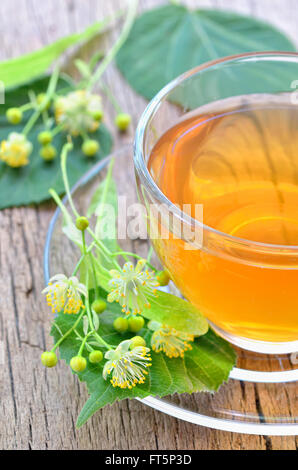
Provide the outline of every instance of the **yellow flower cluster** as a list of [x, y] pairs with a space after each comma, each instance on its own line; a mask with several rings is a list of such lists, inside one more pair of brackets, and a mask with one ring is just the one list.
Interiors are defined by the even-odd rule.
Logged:
[[107, 298], [108, 302], [118, 301], [124, 313], [129, 314], [131, 308], [133, 314], [140, 314], [144, 307], [150, 308], [150, 304], [147, 297], [151, 295], [156, 295], [156, 289], [159, 285], [153, 273], [145, 269], [146, 261], [143, 259], [138, 261], [137, 265], [134, 267], [132, 263], [130, 262], [125, 263], [121, 271], [111, 270], [110, 274], [112, 278], [109, 285], [112, 289]]
[[78, 313], [83, 306], [83, 303], [81, 297], [81, 293], [85, 296], [87, 295], [87, 291], [85, 286], [79, 282], [77, 278], [73, 276], [74, 277], [68, 278], [62, 274], [58, 274], [51, 278], [49, 283], [47, 287], [41, 292], [46, 294], [47, 303], [52, 309], [52, 313], [57, 313], [63, 310], [64, 313], [70, 314], [74, 314]]
[[194, 341], [194, 336], [190, 334], [182, 332], [166, 326], [162, 326], [155, 331], [152, 336], [151, 340], [151, 344], [153, 351], [157, 353], [162, 351], [170, 358], [184, 357], [184, 352], [193, 348], [189, 343]]
[[125, 340], [120, 343], [115, 350], [110, 350], [105, 354], [105, 358], [108, 359], [103, 370], [103, 376], [105, 380], [112, 372], [112, 378], [110, 381], [113, 387], [118, 387], [124, 389], [126, 388], [131, 389], [138, 384], [143, 384], [148, 373], [145, 369], [151, 366], [151, 362], [150, 349], [143, 346], [137, 346], [130, 350], [129, 349], [131, 345], [131, 340]]
[[94, 132], [99, 126], [99, 121], [102, 114], [102, 104], [100, 95], [92, 94], [85, 90], [78, 90], [68, 93], [67, 95], [59, 97], [55, 102], [54, 106], [55, 110], [55, 117], [57, 124], [62, 124], [64, 130], [69, 132], [74, 136], [90, 132]]
[[31, 154], [33, 146], [32, 145], [23, 134], [13, 132], [9, 134], [8, 139], [1, 142], [0, 153], [0, 159], [10, 166], [15, 168], [24, 166], [29, 163], [29, 155]]

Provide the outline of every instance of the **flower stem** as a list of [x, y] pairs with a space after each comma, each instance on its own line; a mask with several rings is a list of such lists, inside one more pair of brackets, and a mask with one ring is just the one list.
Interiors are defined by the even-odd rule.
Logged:
[[51, 130], [52, 137], [53, 137], [59, 133], [63, 130], [63, 124], [60, 124], [58, 125], [54, 128]]
[[97, 281], [96, 273], [94, 264], [93, 257], [92, 253], [90, 253], [90, 260], [92, 272], [94, 280], [95, 288], [96, 298], [99, 298], [100, 294], [99, 293], [99, 289]]
[[86, 249], [86, 253], [83, 253], [83, 254], [80, 258], [72, 274], [72, 276], [74, 276], [76, 275], [79, 268], [82, 262], [85, 258], [91, 251], [95, 245], [95, 242], [91, 242], [93, 243]]
[[34, 108], [35, 105], [33, 104], [35, 103], [29, 102], [19, 107], [19, 110], [23, 112], [24, 112], [33, 108]]
[[82, 341], [80, 348], [78, 352], [78, 356], [81, 356], [84, 348], [85, 346], [85, 344], [89, 336], [94, 333], [94, 331], [90, 331], [84, 338]]
[[102, 339], [100, 335], [96, 332], [93, 324], [91, 311], [90, 307], [89, 290], [89, 274], [87, 270], [86, 279], [86, 285], [87, 291], [86, 302], [86, 306], [87, 312], [90, 328], [93, 332], [93, 336], [99, 341], [106, 346], [109, 350], [114, 349], [109, 344]]
[[71, 194], [67, 174], [66, 164], [67, 160], [68, 152], [73, 149], [73, 144], [70, 142], [66, 142], [68, 143], [64, 144], [62, 149], [61, 156], [61, 167], [63, 180], [65, 189], [68, 199], [71, 208], [76, 218], [80, 216], [74, 205]]
[[122, 109], [119, 104], [112, 92], [110, 88], [102, 82], [101, 81], [100, 86], [102, 90], [105, 94], [115, 109], [117, 113], [122, 113]]
[[136, 16], [138, 4], [138, 0], [128, 0], [129, 4], [127, 14], [123, 28], [118, 39], [104, 58], [92, 76], [87, 87], [88, 90], [92, 90], [96, 83], [100, 78], [103, 73], [107, 67], [114, 58], [126, 40], [133, 24], [134, 20]]
[[111, 350], [114, 348], [110, 345], [104, 340], [103, 339], [97, 332], [94, 332], [93, 335], [96, 339], [104, 345], [107, 349]]

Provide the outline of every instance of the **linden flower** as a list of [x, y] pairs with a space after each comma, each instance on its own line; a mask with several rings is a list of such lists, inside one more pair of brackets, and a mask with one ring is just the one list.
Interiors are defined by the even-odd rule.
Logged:
[[96, 114], [102, 110], [101, 96], [93, 94], [85, 90], [79, 90], [68, 93], [67, 95], [59, 97], [55, 102], [55, 114], [56, 122], [63, 125], [64, 129], [73, 135], [77, 135], [81, 133], [93, 132], [98, 128], [99, 124], [98, 120], [95, 119]]
[[143, 269], [146, 263], [143, 259], [138, 261], [138, 262], [135, 268], [131, 262], [125, 263], [121, 271], [113, 270], [109, 271], [112, 278], [109, 282], [109, 285], [112, 289], [107, 298], [108, 302], [117, 301], [121, 306], [123, 312], [130, 313], [130, 306], [132, 309], [132, 313], [136, 314], [140, 313], [144, 306], [150, 309], [150, 304], [147, 299], [147, 294], [152, 294], [156, 295], [156, 288], [159, 284], [154, 276], [154, 273]]
[[79, 282], [77, 278], [73, 276], [69, 278], [62, 274], [57, 274], [50, 279], [48, 286], [41, 292], [46, 294], [47, 303], [52, 309], [52, 313], [57, 313], [63, 310], [64, 313], [70, 314], [74, 314], [78, 313], [83, 306], [83, 303], [81, 297], [82, 293], [85, 297], [87, 294], [87, 290], [85, 286]]
[[33, 146], [27, 139], [25, 135], [15, 132], [9, 133], [8, 139], [1, 142], [0, 153], [0, 159], [7, 163], [10, 167], [19, 167], [27, 165], [29, 161], [28, 157], [32, 151]]
[[151, 340], [151, 344], [153, 351], [157, 353], [162, 351], [170, 358], [184, 357], [184, 351], [193, 349], [189, 343], [194, 341], [194, 336], [177, 330], [173, 328], [169, 327], [165, 325], [161, 325], [156, 322], [149, 322], [149, 328], [155, 330], [152, 336]]
[[112, 373], [112, 377], [110, 381], [114, 388], [115, 387], [126, 388], [131, 389], [138, 384], [143, 384], [148, 373], [145, 369], [151, 366], [151, 357], [149, 353], [150, 349], [142, 346], [138, 346], [129, 351], [131, 340], [125, 340], [120, 343], [115, 350], [110, 350], [105, 354], [105, 358], [108, 359], [103, 370], [103, 376], [106, 381], [107, 376]]

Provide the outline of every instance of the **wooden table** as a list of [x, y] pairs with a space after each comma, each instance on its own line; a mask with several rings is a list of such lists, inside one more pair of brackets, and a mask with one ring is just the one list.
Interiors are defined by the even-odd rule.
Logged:
[[[40, 292], [44, 286], [42, 263], [45, 238], [49, 222], [54, 210], [52, 202], [37, 206], [9, 209], [0, 212], [0, 345], [4, 347], [5, 366], [1, 366], [0, 391], [0, 449], [219, 449], [297, 449], [298, 441], [295, 437], [269, 437], [242, 435], [218, 431], [193, 425], [156, 412], [136, 401], [125, 401], [108, 407], [97, 413], [79, 432], [75, 428], [76, 418], [87, 396], [86, 390], [62, 363], [50, 371], [40, 367], [40, 353], [51, 345], [49, 331], [51, 319]], [[100, 19], [124, 6], [124, 1], [90, 0], [0, 0], [0, 59], [9, 58], [38, 48], [68, 33], [81, 30], [96, 19]], [[294, 39], [298, 45], [298, 5], [296, 0], [187, 0], [188, 6], [228, 8], [235, 11], [254, 15], [259, 18], [269, 20]], [[104, 76], [123, 107], [132, 113], [136, 125], [146, 102], [134, 93], [112, 65]], [[140, 10], [166, 3], [161, 0], [140, 0]], [[132, 133], [121, 138], [115, 134], [115, 148], [134, 137]], [[105, 108], [108, 126], [112, 129], [113, 113], [107, 102]], [[84, 58], [90, 53], [90, 48], [83, 47], [78, 54]]]

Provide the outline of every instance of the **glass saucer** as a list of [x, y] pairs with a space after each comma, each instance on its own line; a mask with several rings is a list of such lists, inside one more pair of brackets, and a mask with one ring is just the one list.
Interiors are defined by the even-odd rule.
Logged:
[[[233, 432], [261, 435], [298, 435], [298, 405], [297, 400], [298, 354], [287, 354], [271, 355], [259, 354], [236, 348], [238, 356], [237, 366], [231, 372], [229, 382], [221, 387], [217, 393], [213, 394], [204, 393], [175, 395], [162, 398], [148, 397], [139, 401], [162, 412], [180, 419], [211, 428]], [[131, 144], [98, 163], [79, 180], [72, 190], [74, 201], [80, 213], [85, 214], [95, 188], [106, 175], [108, 164], [115, 157], [113, 175], [117, 185], [118, 193], [126, 203], [126, 207], [137, 201], [132, 155], [134, 151]], [[44, 271], [46, 284], [53, 274], [58, 273], [70, 274], [73, 268], [73, 260], [79, 255], [77, 247], [72, 244], [63, 233], [61, 211], [57, 209], [50, 223], [46, 241], [44, 256]], [[134, 239], [126, 239], [119, 242], [124, 249], [145, 256], [149, 245], [148, 240]], [[118, 221], [118, 230], [120, 224], [129, 223], [130, 217], [126, 218], [122, 207]], [[172, 284], [171, 289], [177, 289]], [[67, 198], [64, 203], [68, 205]]]

